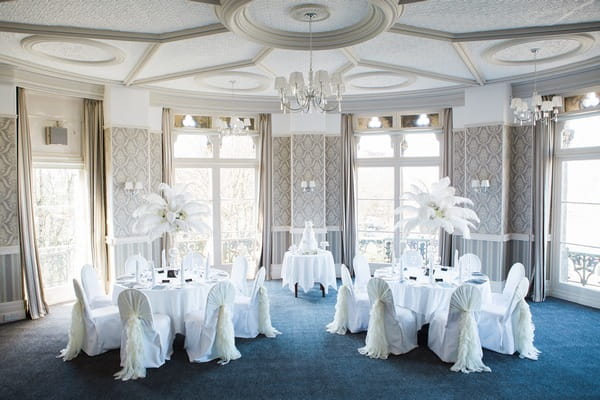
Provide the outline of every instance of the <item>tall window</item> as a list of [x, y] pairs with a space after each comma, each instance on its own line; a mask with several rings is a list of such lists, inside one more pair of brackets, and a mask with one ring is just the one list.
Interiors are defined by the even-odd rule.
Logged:
[[[424, 253], [426, 245], [425, 236], [417, 232], [412, 232], [401, 238], [402, 233], [394, 229], [394, 225], [401, 220], [402, 215], [395, 215], [394, 210], [399, 206], [402, 193], [408, 191], [413, 184], [421, 184], [429, 185], [439, 179], [441, 158], [441, 146], [442, 134], [437, 125], [437, 114], [422, 114], [413, 116], [358, 117], [357, 160], [357, 211], [359, 252], [364, 253], [371, 263], [382, 264], [391, 263], [393, 255], [399, 256], [402, 247], [408, 246]], [[415, 125], [420, 117], [429, 121], [425, 126]]]
[[34, 168], [34, 210], [36, 234], [44, 287], [47, 301], [51, 304], [69, 300], [73, 297], [72, 288], [72, 278], [79, 278], [79, 272], [84, 262], [89, 259], [89, 234], [87, 210], [86, 191], [83, 176], [83, 168], [48, 168], [41, 166]]
[[556, 163], [557, 173], [555, 181], [557, 185], [556, 198], [556, 212], [554, 235], [555, 255], [559, 268], [554, 272], [553, 279], [559, 290], [582, 293], [588, 290], [595, 291], [596, 297], [600, 288], [600, 236], [598, 232], [600, 221], [600, 113], [576, 116], [565, 119], [557, 124]]
[[177, 133], [174, 146], [175, 182], [179, 184], [188, 184], [188, 190], [194, 194], [195, 199], [206, 201], [211, 207], [210, 225], [213, 231], [209, 234], [179, 234], [176, 238], [177, 245], [182, 254], [195, 250], [205, 254], [209, 252], [215, 265], [231, 264], [237, 255], [244, 255], [254, 262], [257, 258], [258, 186], [258, 167], [257, 136], [251, 132], [247, 135], [239, 136], [220, 136], [212, 129], [179, 129], [175, 126]]

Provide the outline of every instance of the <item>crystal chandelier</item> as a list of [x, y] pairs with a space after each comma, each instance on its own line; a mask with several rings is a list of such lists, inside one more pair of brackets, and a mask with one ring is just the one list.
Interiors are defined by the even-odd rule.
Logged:
[[540, 49], [538, 48], [532, 48], [531, 51], [534, 58], [534, 88], [531, 100], [531, 108], [526, 100], [516, 97], [512, 98], [510, 108], [513, 109], [514, 113], [515, 122], [519, 122], [521, 126], [525, 123], [533, 122], [533, 125], [543, 118], [551, 118], [555, 121], [557, 120], [559, 109], [563, 107], [563, 98], [560, 96], [553, 96], [551, 100], [542, 100], [542, 96], [537, 93], [537, 55]]
[[[283, 112], [302, 112], [306, 113], [314, 109], [320, 112], [327, 112], [336, 110], [341, 113], [342, 94], [344, 87], [340, 73], [333, 73], [330, 78], [327, 71], [323, 70], [318, 70], [313, 76], [312, 53], [312, 21], [317, 16], [317, 12], [308, 12], [303, 15], [309, 24], [309, 63], [308, 82], [306, 85], [304, 79], [302, 72], [295, 71], [290, 73], [288, 82], [285, 77], [277, 77], [275, 80], [275, 88], [278, 92], [280, 97], [280, 107]], [[335, 97], [334, 104], [329, 103], [328, 97]]]
[[[249, 132], [249, 127], [251, 123], [249, 118], [242, 119], [231, 115], [229, 123], [221, 119], [216, 119], [217, 128], [219, 129], [219, 133], [223, 136], [236, 136], [247, 135]], [[232, 100], [234, 97], [234, 86], [236, 82], [235, 80], [230, 80], [231, 86]]]

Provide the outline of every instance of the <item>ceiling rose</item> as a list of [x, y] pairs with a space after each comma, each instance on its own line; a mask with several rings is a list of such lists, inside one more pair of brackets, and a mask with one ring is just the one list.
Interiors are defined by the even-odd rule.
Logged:
[[254, 92], [259, 92], [268, 88], [270, 84], [270, 80], [267, 76], [255, 73], [239, 71], [224, 71], [196, 76], [195, 81], [200, 87], [227, 92], [231, 91], [231, 85], [230, 83], [233, 79], [236, 83], [235, 88], [235, 92], [243, 92], [247, 93]]
[[21, 42], [21, 46], [26, 50], [35, 55], [50, 60], [70, 64], [92, 66], [102, 66], [118, 64], [122, 63], [125, 59], [125, 53], [116, 47], [105, 43], [94, 40], [79, 38], [58, 37], [52, 36], [34, 35], [24, 38]]
[[522, 39], [509, 40], [493, 46], [483, 52], [483, 57], [492, 63], [502, 65], [533, 65], [534, 62], [531, 56], [531, 48], [541, 48], [543, 51], [537, 59], [536, 64], [552, 62], [569, 58], [587, 51], [594, 45], [595, 41], [593, 36], [585, 34], [572, 34], [568, 35], [547, 36]]
[[[363, 72], [354, 74], [344, 77], [346, 84], [360, 90], [387, 90], [403, 88], [412, 84], [417, 80], [417, 76], [413, 73], [405, 72], [402, 73], [390, 71], [373, 71], [371, 72]], [[372, 83], [361, 84], [360, 81], [366, 78], [375, 78], [375, 81], [371, 80]], [[380, 77], [387, 77], [381, 82], [387, 82], [384, 84], [378, 84], [376, 79]]]
[[[337, 49], [357, 44], [369, 40], [390, 28], [402, 13], [403, 7], [399, 5], [397, 0], [346, 0], [354, 5], [362, 5], [366, 12], [358, 21], [345, 26], [341, 26], [328, 30], [316, 30], [313, 34], [313, 50]], [[253, 7], [268, 7], [262, 0], [222, 0], [221, 5], [216, 7], [216, 14], [220, 21], [230, 30], [236, 34], [253, 41], [270, 47], [297, 50], [309, 50], [307, 33], [280, 29], [269, 26], [268, 21], [262, 21], [257, 18], [251, 18], [249, 9]], [[299, 20], [305, 21], [304, 16], [308, 10], [316, 10], [318, 20], [326, 20], [336, 11], [324, 4], [312, 3], [305, 3], [293, 7], [287, 12], [289, 20], [295, 22]]]

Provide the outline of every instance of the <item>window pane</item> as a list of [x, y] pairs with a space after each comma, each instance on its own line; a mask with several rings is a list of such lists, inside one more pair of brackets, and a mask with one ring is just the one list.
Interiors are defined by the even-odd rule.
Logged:
[[380, 129], [387, 129], [392, 128], [393, 124], [393, 116], [374, 116], [370, 117], [358, 117], [358, 125], [357, 129], [360, 130], [375, 129], [373, 130]]
[[429, 114], [423, 113], [421, 114], [409, 115], [405, 115], [401, 116], [401, 128], [426, 127], [439, 127], [439, 114], [435, 113]]
[[394, 171], [393, 167], [359, 167], [357, 170], [357, 195], [359, 199], [394, 199]]
[[600, 160], [579, 160], [577, 161], [569, 161], [563, 163], [562, 177], [563, 185], [563, 201], [574, 202], [600, 203]]
[[600, 247], [600, 235], [598, 235], [598, 228], [600, 225], [600, 205], [576, 204], [565, 203], [562, 208], [562, 236], [561, 241], [572, 244], [589, 246]]
[[392, 263], [393, 243], [394, 236], [393, 232], [364, 232], [358, 231], [358, 252], [365, 255], [369, 262], [380, 263]]
[[562, 126], [558, 131], [561, 132], [561, 148], [578, 148], [585, 147], [600, 146], [600, 116], [594, 116], [592, 117], [588, 117], [569, 120], [565, 121]]
[[416, 133], [412, 134], [404, 134], [401, 145], [402, 152], [402, 156], [407, 157], [434, 157], [440, 155], [440, 144], [437, 138], [437, 135], [433, 133]]
[[362, 158], [393, 157], [393, 149], [390, 135], [375, 135], [371, 136], [359, 136], [357, 157]]
[[181, 133], [176, 135], [174, 146], [174, 158], [208, 158], [213, 157], [212, 145], [208, 135], [192, 134], [183, 134]]
[[221, 138], [220, 157], [223, 158], [255, 159], [257, 156], [256, 151], [257, 153], [256, 141], [259, 136], [225, 136]]
[[174, 116], [174, 126], [177, 128], [184, 128], [191, 129], [195, 128], [197, 129], [201, 128], [205, 129], [211, 127], [212, 118], [208, 116], [204, 116], [184, 114], [178, 114]]

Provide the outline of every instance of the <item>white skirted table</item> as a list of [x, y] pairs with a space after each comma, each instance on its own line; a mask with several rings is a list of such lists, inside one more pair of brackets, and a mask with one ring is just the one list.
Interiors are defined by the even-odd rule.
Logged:
[[187, 313], [199, 310], [204, 310], [208, 294], [210, 289], [216, 282], [229, 279], [228, 275], [222, 271], [218, 271], [218, 273], [211, 274], [210, 279], [206, 281], [198, 281], [187, 283], [183, 286], [177, 283], [175, 278], [171, 284], [162, 283], [152, 286], [151, 284], [137, 283], [133, 280], [121, 280], [114, 284], [113, 289], [113, 301], [116, 305], [118, 296], [122, 291], [128, 288], [134, 288], [139, 290], [147, 296], [150, 302], [153, 312], [168, 315], [171, 319], [173, 331], [180, 334], [185, 334], [185, 329], [184, 318]]
[[[417, 320], [419, 328], [423, 325], [430, 322], [437, 310], [447, 310], [453, 292], [460, 285], [458, 274], [454, 268], [437, 269], [434, 275], [434, 282], [430, 283], [430, 277], [426, 276], [421, 268], [407, 268], [404, 272], [404, 281], [400, 283], [398, 274], [392, 274], [391, 268], [383, 268], [375, 271], [374, 276], [386, 280], [394, 296], [395, 304], [409, 309], [417, 314]], [[463, 277], [463, 283], [471, 284], [480, 289], [482, 297], [482, 305], [491, 301], [491, 289], [488, 276], [478, 273], [471, 276]]]
[[319, 283], [324, 298], [328, 291], [329, 286], [337, 289], [335, 266], [331, 252], [324, 250], [319, 250], [315, 255], [293, 253], [289, 251], [285, 253], [282, 268], [282, 287], [288, 286], [294, 291], [296, 298], [298, 294], [298, 285], [306, 293], [314, 286], [315, 282]]

